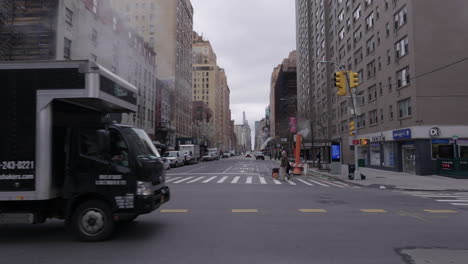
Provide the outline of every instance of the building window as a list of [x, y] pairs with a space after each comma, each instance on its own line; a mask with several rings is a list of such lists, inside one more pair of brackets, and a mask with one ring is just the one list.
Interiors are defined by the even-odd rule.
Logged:
[[345, 36], [345, 28], [343, 27], [339, 32], [339, 40], [343, 40]]
[[390, 50], [387, 50], [387, 64], [388, 66], [391, 62], [391, 57]]
[[344, 17], [344, 10], [343, 10], [339, 13], [338, 18], [339, 22], [341, 23], [343, 21]]
[[64, 38], [64, 58], [66, 59], [70, 59], [71, 57], [71, 43], [72, 43], [70, 39]]
[[372, 4], [373, 0], [365, 0], [365, 6], [366, 8], [370, 6]]
[[385, 0], [385, 10], [388, 10], [389, 6], [389, 0]]
[[362, 69], [358, 71], [358, 79], [360, 80], [364, 80], [363, 70]]
[[357, 117], [357, 126], [358, 128], [362, 128], [366, 126], [366, 119], [365, 114], [363, 114]]
[[377, 92], [376, 85], [374, 85], [368, 88], [368, 102], [372, 102], [372, 101], [376, 100], [377, 96]]
[[398, 102], [399, 118], [403, 118], [408, 117], [412, 115], [411, 100], [409, 97], [408, 99], [402, 100]]
[[355, 62], [356, 67], [358, 63], [359, 65], [360, 61], [361, 63], [363, 59], [362, 48], [358, 49], [354, 54], [355, 60]]
[[378, 122], [378, 115], [377, 110], [374, 110], [369, 112], [369, 123], [371, 126], [377, 124]]
[[394, 116], [393, 111], [393, 105], [390, 105], [389, 108], [389, 120], [393, 120], [393, 114]]
[[97, 14], [98, 2], [98, 0], [93, 0], [92, 11], [94, 14]]
[[358, 93], [356, 97], [357, 97], [357, 102], [358, 106], [364, 106], [365, 104], [365, 98], [364, 91], [362, 91]]
[[376, 20], [379, 20], [380, 13], [379, 12], [379, 6], [377, 6], [376, 9], [375, 13], [376, 11]]
[[366, 19], [366, 31], [370, 29], [374, 26], [374, 13], [372, 12]]
[[66, 8], [65, 11], [65, 22], [71, 26], [73, 25], [73, 11], [72, 11], [68, 8]]
[[360, 3], [359, 6], [355, 9], [353, 13], [354, 21], [357, 21], [361, 16], [361, 12], [362, 12]]
[[380, 121], [383, 122], [384, 120], [384, 112], [382, 107], [380, 110]]
[[362, 37], [362, 31], [360, 26], [354, 33], [353, 35], [354, 39], [354, 43], [356, 44]]
[[383, 96], [383, 87], [382, 82], [379, 82], [379, 92], [380, 96]]
[[375, 43], [374, 36], [372, 36], [367, 42], [366, 44], [367, 48], [367, 55], [368, 55], [374, 52], [375, 48]]
[[388, 77], [388, 92], [391, 93], [392, 91], [392, 78], [390, 77]]
[[395, 44], [396, 54], [396, 59], [398, 59], [401, 57], [405, 56], [408, 52], [408, 38], [406, 37], [402, 39]]
[[376, 73], [375, 60], [371, 61], [368, 65], [367, 63], [368, 79], [374, 76]]
[[92, 29], [92, 32], [91, 39], [94, 45], [98, 44], [97, 43], [98, 37], [98, 32], [94, 29]]
[[397, 72], [397, 88], [401, 88], [406, 86], [410, 84], [410, 78], [409, 67], [405, 67]]
[[406, 24], [407, 20], [407, 11], [406, 6], [405, 6], [397, 12], [394, 16], [394, 26], [395, 30], [397, 30], [401, 27]]

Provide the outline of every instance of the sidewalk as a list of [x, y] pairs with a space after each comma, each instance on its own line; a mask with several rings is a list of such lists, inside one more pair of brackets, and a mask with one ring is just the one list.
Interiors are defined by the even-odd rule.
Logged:
[[317, 175], [335, 178], [347, 182], [368, 187], [382, 188], [382, 186], [389, 189], [409, 190], [420, 191], [424, 190], [427, 191], [468, 191], [468, 179], [456, 179], [435, 175], [423, 176], [407, 173], [387, 171], [367, 168], [360, 168], [360, 172], [366, 176], [366, 180], [361, 180], [360, 178], [353, 180], [348, 180], [347, 169], [342, 169], [342, 175], [327, 173], [329, 172], [320, 171], [316, 168], [309, 168], [308, 175]]

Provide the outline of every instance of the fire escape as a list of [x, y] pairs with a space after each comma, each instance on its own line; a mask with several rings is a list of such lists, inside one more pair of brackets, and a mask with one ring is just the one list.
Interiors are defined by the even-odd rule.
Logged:
[[55, 36], [53, 27], [54, 23], [54, 17], [53, 12], [57, 2], [56, 0], [2, 0], [0, 3], [0, 61], [17, 60], [44, 60], [51, 59], [54, 53], [54, 38]]

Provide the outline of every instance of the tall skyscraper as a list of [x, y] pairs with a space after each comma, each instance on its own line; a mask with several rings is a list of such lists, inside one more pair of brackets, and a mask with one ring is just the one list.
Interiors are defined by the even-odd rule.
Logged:
[[[466, 62], [459, 60], [467, 56], [466, 49], [468, 45], [468, 16], [458, 10], [468, 9], [468, 2], [460, 0], [449, 1], [383, 0], [341, 0], [337, 1], [311, 0], [296, 0], [297, 27], [298, 111], [300, 129], [312, 127], [311, 133], [305, 140], [313, 149], [308, 148], [304, 151], [321, 152], [324, 160], [329, 160], [331, 143], [342, 143], [343, 163], [354, 163], [354, 147], [358, 148], [358, 157], [363, 165], [386, 170], [403, 171], [424, 175], [441, 172], [439, 160], [443, 158], [456, 159], [464, 155], [466, 147], [459, 139], [468, 137], [466, 118], [468, 112]], [[349, 123], [354, 120], [350, 98], [337, 95], [332, 78], [339, 65], [358, 73], [360, 82], [357, 88], [357, 120], [358, 138], [369, 139], [370, 145], [352, 145], [354, 137], [349, 135]], [[441, 17], [451, 17], [441, 23]]]
[[193, 9], [190, 0], [113, 0], [113, 3], [118, 10], [129, 17], [132, 24], [145, 39], [156, 51], [158, 60], [157, 71], [157, 76], [159, 80], [167, 82], [172, 91], [171, 110], [171, 121], [170, 126], [175, 129], [175, 137], [191, 137], [192, 133], [191, 128], [192, 96], [192, 42], [193, 20]]

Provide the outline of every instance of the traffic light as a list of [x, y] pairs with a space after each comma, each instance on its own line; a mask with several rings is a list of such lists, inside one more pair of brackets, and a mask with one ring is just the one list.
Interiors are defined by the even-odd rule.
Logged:
[[360, 139], [360, 144], [361, 146], [365, 146], [369, 145], [369, 139]]
[[346, 80], [346, 75], [344, 71], [338, 71], [340, 72], [335, 72], [335, 86], [337, 89], [337, 95], [340, 96], [345, 96], [347, 95]]
[[358, 86], [359, 84], [359, 74], [355, 72], [351, 71], [349, 71], [350, 84], [349, 82], [349, 84], [350, 88], [354, 88]]
[[354, 136], [355, 127], [355, 123], [356, 122], [353, 121], [349, 122], [349, 134], [350, 136]]

